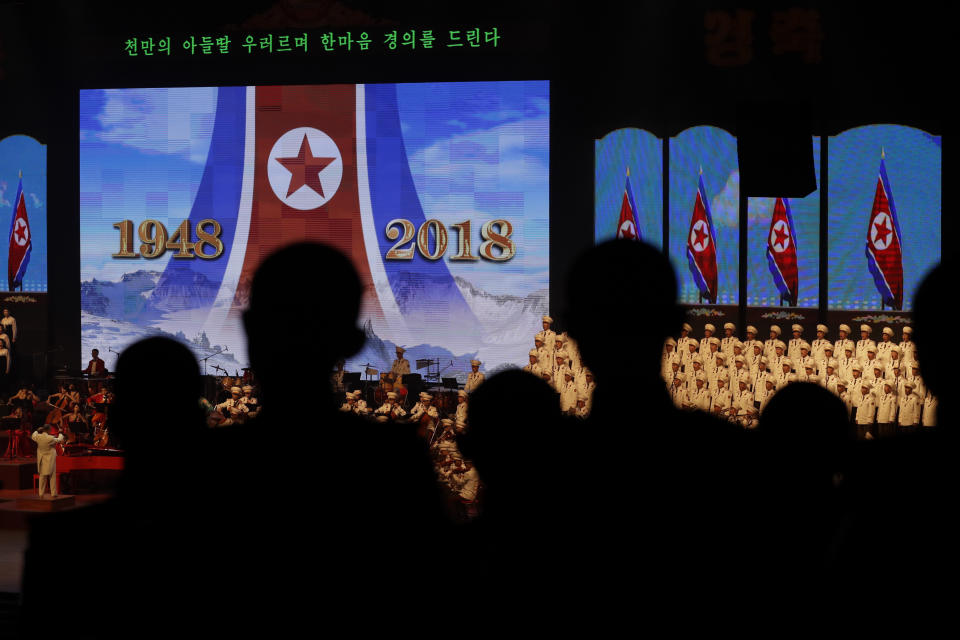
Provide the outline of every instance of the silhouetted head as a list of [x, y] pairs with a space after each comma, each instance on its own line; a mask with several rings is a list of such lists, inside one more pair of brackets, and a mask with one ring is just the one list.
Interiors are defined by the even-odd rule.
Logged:
[[293, 379], [301, 383], [312, 378], [316, 371], [330, 371], [337, 360], [355, 354], [363, 344], [365, 334], [356, 326], [363, 292], [360, 279], [350, 260], [340, 252], [326, 245], [305, 242], [288, 246], [268, 256], [259, 266], [252, 280], [249, 309], [243, 315], [248, 341], [248, 350], [252, 366], [261, 381], [263, 395], [267, 396], [271, 388], [280, 389]]
[[925, 383], [933, 394], [942, 397], [945, 390], [947, 360], [951, 351], [936, 343], [943, 337], [938, 328], [952, 313], [952, 303], [951, 294], [953, 283], [950, 277], [954, 264], [949, 263], [941, 263], [928, 273], [918, 288], [914, 297], [914, 327], [913, 340], [916, 344], [916, 355]]
[[472, 459], [489, 490], [496, 495], [526, 483], [525, 478], [537, 464], [534, 459], [553, 459], [549, 449], [556, 436], [556, 431], [561, 415], [558, 396], [547, 383], [524, 371], [514, 369], [498, 373], [488, 379], [470, 395], [468, 414], [469, 431], [458, 437], [459, 448], [465, 457]]
[[[666, 337], [678, 330], [683, 322], [683, 313], [676, 303], [677, 283], [674, 271], [667, 258], [659, 251], [646, 243], [622, 239], [605, 242], [584, 252], [575, 262], [567, 281], [567, 308], [566, 316], [569, 335], [577, 341], [583, 360], [595, 373], [599, 384], [620, 375], [626, 361], [631, 372], [649, 378], [656, 377], [662, 345]], [[630, 326], [634, 341], [627, 355], [623, 348], [623, 326]], [[633, 331], [632, 327], [642, 327], [642, 331]]]
[[198, 402], [202, 392], [202, 382], [196, 358], [188, 348], [179, 342], [164, 337], [153, 337], [134, 343], [122, 352], [116, 364], [115, 401], [111, 410], [111, 432], [131, 456], [146, 455], [157, 448], [155, 443], [158, 438], [174, 442], [182, 440], [188, 442], [203, 425], [203, 416]]
[[805, 382], [788, 384], [772, 397], [760, 417], [757, 433], [765, 444], [771, 465], [780, 472], [787, 475], [790, 482], [811, 487], [829, 487], [834, 475], [843, 470], [850, 451], [851, 443], [846, 406], [833, 393], [816, 384]]

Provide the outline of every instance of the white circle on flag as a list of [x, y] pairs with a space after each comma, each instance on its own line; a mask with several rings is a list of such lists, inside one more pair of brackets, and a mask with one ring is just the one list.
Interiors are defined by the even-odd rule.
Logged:
[[[333, 139], [322, 131], [309, 127], [298, 127], [283, 134], [272, 147], [267, 162], [268, 179], [275, 194], [284, 204], [299, 210], [310, 210], [322, 206], [333, 197], [339, 188], [343, 172], [343, 163], [340, 151]], [[295, 160], [303, 150], [304, 160], [309, 164], [312, 159], [322, 159], [325, 166], [316, 171], [316, 175], [308, 175], [307, 182], [288, 195], [291, 186], [295, 186], [299, 176], [283, 165], [280, 160]], [[308, 184], [317, 177], [322, 194]], [[306, 148], [303, 143], [306, 137]]]
[[[705, 250], [710, 242], [710, 237], [709, 230], [705, 221], [703, 220], [698, 220], [693, 226], [689, 239], [692, 247], [698, 252]], [[698, 236], [701, 236], [701, 242], [698, 242]]]
[[776, 254], [784, 251], [789, 247], [790, 243], [789, 227], [784, 220], [779, 220], [774, 225], [770, 237], [770, 244]]
[[635, 226], [632, 220], [625, 220], [619, 227], [618, 237], [624, 238], [628, 238], [633, 239], [637, 237]]
[[[871, 241], [875, 249], [879, 251], [885, 250], [891, 244], [893, 237], [893, 230], [891, 218], [888, 213], [884, 211], [880, 211], [871, 223], [870, 234]], [[888, 230], [882, 234], [881, 230]]]
[[14, 241], [18, 246], [24, 246], [29, 242], [30, 236], [29, 228], [26, 222], [23, 218], [17, 218], [14, 227], [13, 235]]

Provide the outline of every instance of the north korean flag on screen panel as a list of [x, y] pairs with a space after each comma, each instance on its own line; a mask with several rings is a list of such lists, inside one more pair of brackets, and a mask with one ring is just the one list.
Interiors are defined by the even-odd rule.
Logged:
[[23, 190], [21, 177], [19, 181], [14, 206], [9, 235], [8, 272], [8, 279], [9, 289], [13, 291], [16, 286], [21, 286], [29, 262], [32, 249], [32, 239]]
[[628, 168], [626, 179], [619, 220], [617, 225], [616, 238], [625, 238], [629, 239], [642, 240], [642, 235], [637, 215], [638, 211], [635, 203], [629, 178], [630, 174]]
[[865, 251], [867, 264], [883, 303], [897, 310], [902, 310], [903, 298], [902, 236], [890, 185], [882, 155], [873, 205], [869, 221]]
[[695, 204], [688, 235], [687, 254], [690, 271], [703, 297], [711, 303], [715, 303], [717, 296], [717, 279], [716, 238], [712, 222], [712, 218], [701, 174], [699, 178]]
[[783, 198], [777, 198], [775, 204], [768, 237], [768, 245], [767, 254], [768, 266], [776, 286], [781, 295], [789, 301], [791, 305], [796, 305], [798, 288], [797, 246], [795, 228], [788, 200]]

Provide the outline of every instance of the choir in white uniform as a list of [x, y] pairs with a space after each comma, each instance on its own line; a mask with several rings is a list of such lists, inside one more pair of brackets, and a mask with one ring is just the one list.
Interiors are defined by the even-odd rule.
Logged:
[[707, 323], [702, 340], [691, 337], [692, 326], [684, 323], [679, 339], [668, 338], [664, 345], [660, 373], [676, 406], [712, 412], [748, 428], [756, 426], [758, 417], [774, 394], [792, 382], [803, 381], [816, 383], [838, 396], [846, 405], [861, 438], [885, 437], [935, 425], [937, 400], [924, 386], [910, 327], [903, 327], [900, 343], [895, 342], [893, 328], [883, 327], [879, 344], [872, 341], [873, 328], [865, 324], [860, 326], [860, 341], [848, 339], [852, 329], [843, 323], [838, 327], [836, 342], [829, 339], [829, 328], [821, 323], [816, 326], [816, 338], [811, 343], [804, 339], [804, 327], [798, 323], [791, 326], [792, 339], [782, 342], [780, 326], [771, 325], [766, 342], [758, 340], [756, 327], [748, 325], [744, 341], [737, 338], [735, 324], [725, 323], [723, 339], [714, 337], [715, 327]]

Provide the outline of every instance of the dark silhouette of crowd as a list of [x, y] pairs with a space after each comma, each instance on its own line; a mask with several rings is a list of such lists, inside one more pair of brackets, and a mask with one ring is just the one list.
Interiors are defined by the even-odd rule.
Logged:
[[[213, 430], [204, 427], [198, 366], [187, 348], [157, 337], [130, 346], [117, 363], [115, 429], [128, 454], [128, 467], [116, 497], [102, 505], [43, 518], [32, 528], [24, 575], [23, 616], [26, 630], [58, 616], [76, 637], [269, 630], [272, 635], [303, 629], [349, 628], [351, 634], [421, 629], [426, 633], [458, 633], [445, 623], [494, 630], [521, 616], [541, 630], [592, 619], [596, 628], [679, 613], [678, 624], [694, 624], [706, 608], [727, 608], [734, 616], [772, 603], [799, 611], [903, 595], [904, 584], [933, 586], [937, 575], [952, 570], [953, 409], [934, 326], [945, 317], [943, 265], [932, 272], [916, 295], [916, 341], [930, 388], [942, 399], [938, 427], [880, 441], [853, 441], [842, 402], [816, 384], [791, 384], [772, 399], [755, 431], [674, 407], [658, 374], [661, 345], [683, 322], [674, 271], [664, 254], [641, 242], [613, 241], [591, 248], [575, 261], [566, 284], [567, 309], [559, 315], [597, 381], [591, 416], [581, 421], [561, 414], [555, 393], [546, 382], [516, 369], [493, 375], [470, 396], [468, 431], [458, 438], [461, 452], [475, 464], [484, 487], [480, 516], [456, 523], [445, 508], [425, 442], [411, 425], [376, 423], [337, 410], [337, 400], [316, 374], [361, 349], [364, 334], [356, 326], [363, 290], [349, 259], [322, 244], [296, 244], [267, 257], [255, 275], [244, 322], [265, 408], [254, 421]], [[311, 292], [301, 286], [304, 273], [322, 274]]]

